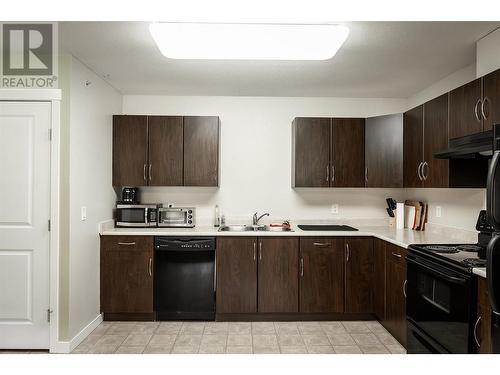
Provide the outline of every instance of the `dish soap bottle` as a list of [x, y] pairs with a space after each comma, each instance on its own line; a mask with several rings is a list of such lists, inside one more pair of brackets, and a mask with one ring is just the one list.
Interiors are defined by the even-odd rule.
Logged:
[[219, 227], [220, 225], [220, 221], [219, 206], [217, 205], [215, 205], [214, 220], [214, 227]]

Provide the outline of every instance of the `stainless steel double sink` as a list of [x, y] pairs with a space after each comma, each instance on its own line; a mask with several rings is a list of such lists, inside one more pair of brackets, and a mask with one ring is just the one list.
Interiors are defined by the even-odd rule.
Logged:
[[273, 227], [266, 225], [223, 225], [217, 230], [223, 232], [241, 232], [258, 231], [279, 232], [293, 232], [292, 228], [286, 227]]

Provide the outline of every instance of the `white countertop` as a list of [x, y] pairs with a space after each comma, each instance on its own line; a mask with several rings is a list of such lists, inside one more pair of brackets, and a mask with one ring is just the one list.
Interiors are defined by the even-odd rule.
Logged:
[[411, 244], [430, 244], [477, 243], [477, 232], [463, 230], [439, 226], [433, 226], [429, 225], [426, 231], [416, 231], [409, 229], [397, 229], [387, 226], [360, 226], [350, 223], [353, 226], [359, 231], [304, 231], [292, 224], [293, 231], [289, 232], [258, 231], [242, 232], [219, 232], [214, 226], [198, 226], [194, 228], [115, 228], [108, 225], [101, 228], [100, 234], [104, 235], [167, 236], [269, 236], [312, 236], [316, 237], [325, 236], [372, 236], [394, 244], [398, 246], [406, 248]]
[[478, 268], [473, 268], [473, 273], [481, 277], [486, 278], [487, 278], [486, 269], [485, 267], [480, 267], [482, 268], [476, 267]]

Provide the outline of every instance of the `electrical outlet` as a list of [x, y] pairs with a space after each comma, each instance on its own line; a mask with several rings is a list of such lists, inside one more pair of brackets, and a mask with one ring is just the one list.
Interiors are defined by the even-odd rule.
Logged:
[[334, 214], [338, 214], [339, 212], [339, 205], [337, 204], [332, 204], [331, 209], [331, 213]]
[[86, 208], [87, 207], [83, 206], [81, 208], [81, 221], [86, 221], [87, 217], [87, 213]]
[[436, 217], [439, 218], [440, 218], [442, 214], [441, 207], [442, 206], [436, 206]]

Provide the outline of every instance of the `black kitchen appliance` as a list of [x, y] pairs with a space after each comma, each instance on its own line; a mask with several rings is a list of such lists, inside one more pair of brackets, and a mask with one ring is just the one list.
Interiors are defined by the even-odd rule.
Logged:
[[157, 227], [157, 219], [158, 211], [162, 206], [162, 204], [117, 204], [115, 212], [115, 227]]
[[492, 349], [493, 353], [500, 353], [500, 172], [498, 171], [500, 162], [500, 124], [496, 124], [493, 129], [493, 156], [488, 169], [487, 186], [486, 198], [488, 219], [494, 230], [493, 236], [487, 247], [487, 256], [486, 272], [488, 287], [488, 292], [492, 309]]
[[215, 237], [155, 237], [155, 269], [154, 294], [155, 308], [157, 320], [215, 320]]
[[135, 187], [123, 187], [122, 192], [121, 202], [119, 203], [126, 204], [139, 204], [139, 188]]
[[310, 224], [306, 225], [302, 224], [298, 224], [298, 228], [304, 231], [358, 231], [358, 229], [345, 225], [321, 224]]
[[429, 353], [473, 353], [476, 349], [474, 343], [474, 320], [476, 312], [477, 286], [477, 279], [472, 273], [473, 268], [486, 266], [485, 251], [492, 238], [493, 229], [487, 219], [487, 213], [483, 210], [479, 215], [476, 225], [478, 232], [478, 242], [474, 244], [413, 244], [409, 246], [407, 257], [407, 282], [406, 286], [407, 304], [407, 350], [408, 354]]

